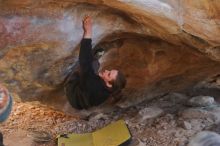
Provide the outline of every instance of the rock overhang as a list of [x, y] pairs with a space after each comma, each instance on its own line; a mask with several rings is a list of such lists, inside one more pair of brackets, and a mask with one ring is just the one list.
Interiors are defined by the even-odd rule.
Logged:
[[[129, 91], [139, 89], [157, 93], [166, 92], [173, 90], [180, 90], [188, 87], [192, 87], [195, 83], [207, 77], [215, 75], [219, 72], [219, 46], [220, 46], [218, 4], [217, 1], [190, 1], [186, 0], [182, 1], [174, 1], [170, 0], [162, 1], [155, 1], [151, 0], [143, 1], [140, 0], [130, 1], [121, 0], [117, 1], [93, 0], [87, 1], [80, 0], [64, 1], [49, 0], [43, 1], [21, 0], [23, 1], [7, 0], [9, 1], [1, 1], [0, 8], [1, 6], [1, 64], [1, 81], [6, 83], [12, 90], [27, 98], [33, 96], [40, 96], [45, 92], [54, 90], [61, 84], [73, 66], [77, 59], [79, 45], [82, 35], [81, 20], [87, 13], [93, 17], [93, 47], [102, 46], [106, 47], [106, 52], [102, 58], [102, 68], [108, 67], [113, 68], [121, 68], [129, 79], [127, 90]], [[122, 45], [117, 46], [118, 42]]]

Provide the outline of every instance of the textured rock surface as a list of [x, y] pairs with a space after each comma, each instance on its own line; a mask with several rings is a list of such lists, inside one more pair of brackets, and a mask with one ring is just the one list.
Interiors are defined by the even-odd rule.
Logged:
[[[219, 141], [220, 128], [219, 121], [213, 119], [214, 115], [219, 115], [219, 106], [214, 106], [203, 108], [205, 107], [197, 107], [197, 112], [190, 109], [192, 108], [187, 106], [182, 101], [185, 97], [185, 95], [178, 93], [172, 93], [159, 97], [150, 101], [146, 100], [134, 106], [127, 107], [125, 108], [115, 107], [110, 110], [106, 110], [101, 112], [97, 110], [89, 110], [80, 113], [86, 115], [81, 119], [77, 116], [69, 115], [43, 105], [38, 102], [14, 102], [14, 108], [10, 117], [6, 122], [0, 125], [1, 130], [5, 137], [5, 145], [15, 146], [55, 146], [55, 138], [57, 134], [72, 133], [84, 133], [94, 131], [101, 128], [110, 123], [124, 118], [132, 136], [131, 144], [128, 146], [144, 146], [148, 145], [153, 146], [185, 146], [190, 143], [190, 146], [196, 146], [195, 144], [202, 146], [206, 146], [206, 142], [214, 143]], [[156, 114], [152, 112], [144, 113], [142, 111], [150, 111], [155, 108], [158, 111], [163, 111], [163, 114]], [[214, 135], [206, 132], [196, 138], [194, 136], [203, 131], [211, 131], [216, 133]], [[37, 141], [46, 141], [42, 143], [36, 143], [36, 136], [38, 139]], [[75, 111], [75, 115], [79, 113], [79, 111]], [[186, 113], [187, 110], [189, 111], [187, 117]], [[199, 109], [204, 112], [198, 112]], [[172, 98], [174, 97], [182, 97], [180, 98]], [[51, 138], [48, 142], [48, 137]], [[179, 113], [185, 113], [185, 114], [177, 114]], [[18, 141], [16, 144], [13, 142]], [[40, 136], [39, 133], [43, 133]], [[201, 141], [203, 145], [200, 144]]]
[[188, 102], [189, 105], [191, 106], [195, 106], [204, 107], [214, 105], [215, 102], [214, 97], [206, 96], [195, 96], [197, 97], [192, 97]]
[[0, 1], [0, 55], [1, 59], [0, 64], [0, 70], [1, 82], [6, 83], [9, 88], [20, 95], [23, 100], [31, 100], [36, 99], [46, 102], [56, 101], [54, 95], [76, 62], [78, 53], [78, 48], [82, 35], [81, 21], [84, 15], [89, 14], [93, 17], [94, 21], [93, 47], [100, 46], [105, 49], [105, 55], [101, 58], [102, 68], [119, 68], [124, 71], [128, 79], [128, 85], [124, 95], [128, 98], [135, 101], [139, 101], [169, 91], [176, 91], [193, 87], [197, 82], [209, 77], [216, 75], [220, 69], [219, 65], [220, 29], [219, 9], [220, 5], [217, 1], [199, 0], [192, 1], [186, 0], [166, 0], [162, 1], [158, 0], [135, 0], [131, 1], [121, 0], [114, 1], [98, 0], [72, 0], [68, 1], [48, 0], [25, 0], [17, 1], [13, 0], [3, 1]]
[[145, 108], [139, 111], [139, 115], [143, 118], [141, 119], [144, 120], [152, 118], [157, 117], [163, 113], [163, 112], [160, 108], [154, 107], [147, 107], [149, 108]]
[[[125, 119], [133, 136], [131, 145], [172, 146], [185, 146], [191, 137], [200, 131], [212, 129], [219, 134], [220, 115], [218, 102], [220, 102], [220, 27], [220, 5], [218, 0], [113, 0], [70, 0], [66, 1], [54, 0], [0, 0], [0, 80], [14, 93], [15, 101], [15, 107], [9, 120], [0, 127], [6, 137], [6, 145], [13, 145], [11, 138], [16, 141], [20, 140], [22, 146], [28, 146], [33, 145], [33, 140], [26, 137], [29, 131], [47, 130], [54, 138], [56, 134], [71, 132], [83, 133], [92, 131], [118, 119]], [[80, 41], [82, 37], [81, 19], [87, 14], [91, 15], [93, 19], [93, 48], [100, 47], [104, 48], [104, 54], [100, 59], [101, 69], [110, 68], [120, 68], [128, 78], [128, 84], [123, 93], [124, 99], [113, 107], [105, 105], [85, 111], [76, 111], [69, 106], [62, 91], [62, 84], [77, 62]], [[217, 103], [205, 107], [189, 108], [187, 102], [191, 98], [200, 95], [213, 97]], [[151, 109], [157, 106], [158, 114], [143, 111]], [[58, 109], [70, 113], [76, 117], [67, 115], [61, 112], [55, 111]], [[55, 110], [41, 104], [56, 106]], [[201, 105], [200, 101], [194, 101], [194, 105]], [[41, 101], [37, 105], [33, 100]], [[54, 145], [53, 141], [45, 145]], [[31, 101], [24, 104], [23, 101]], [[79, 115], [81, 119], [77, 120]]]
[[198, 133], [190, 142], [188, 145], [189, 146], [216, 146], [220, 145], [220, 135], [216, 133], [208, 131], [205, 131]]

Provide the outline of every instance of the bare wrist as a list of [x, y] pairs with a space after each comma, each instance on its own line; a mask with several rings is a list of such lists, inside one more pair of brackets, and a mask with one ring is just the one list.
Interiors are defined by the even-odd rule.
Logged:
[[84, 38], [91, 38], [92, 34], [92, 33], [88, 31], [84, 31], [83, 39]]

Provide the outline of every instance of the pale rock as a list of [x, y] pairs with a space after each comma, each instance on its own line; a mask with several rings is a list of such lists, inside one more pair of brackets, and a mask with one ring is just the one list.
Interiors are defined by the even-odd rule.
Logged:
[[220, 107], [218, 106], [212, 106], [214, 107], [202, 108], [190, 108], [183, 111], [179, 113], [179, 116], [184, 119], [201, 119], [205, 120], [210, 123], [216, 124], [220, 122]]
[[143, 109], [142, 108], [139, 112], [140, 117], [141, 115], [142, 120], [144, 120], [154, 118], [160, 116], [163, 112], [163, 110], [157, 107], [148, 107]]
[[146, 146], [146, 143], [142, 142], [139, 138], [138, 141], [139, 142], [137, 146]]
[[88, 120], [93, 121], [94, 121], [98, 120], [103, 119], [103, 120], [108, 118], [108, 116], [102, 113], [99, 113], [95, 115], [91, 115], [91, 118]]
[[[220, 122], [220, 106], [219, 105], [217, 106], [212, 108], [208, 111], [210, 112], [215, 116], [214, 121], [216, 124]], [[210, 118], [209, 120], [211, 120]]]
[[199, 131], [203, 130], [206, 125], [204, 124], [202, 119], [191, 119], [188, 121], [191, 125], [191, 130], [198, 131]]
[[215, 118], [215, 116], [211, 113], [208, 111], [204, 109], [198, 108], [188, 108], [190, 109], [185, 109], [185, 110], [180, 112], [180, 117], [182, 117], [184, 119], [204, 119], [209, 118], [214, 120]]
[[210, 106], [214, 104], [215, 102], [214, 97], [208, 96], [195, 96], [197, 97], [192, 97], [188, 102], [189, 105], [197, 107], [201, 107]]
[[198, 133], [190, 140], [190, 141], [188, 145], [186, 146], [220, 146], [220, 135], [216, 133], [208, 131], [203, 131]]
[[183, 122], [183, 126], [186, 130], [190, 130], [192, 127], [190, 123], [186, 121]]

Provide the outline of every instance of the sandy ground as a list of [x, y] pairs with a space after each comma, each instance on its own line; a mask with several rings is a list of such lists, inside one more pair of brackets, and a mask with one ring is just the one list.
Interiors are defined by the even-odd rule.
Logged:
[[[116, 106], [109, 110], [94, 110], [91, 112], [85, 112], [86, 114], [79, 113], [77, 112], [69, 114], [63, 112], [41, 104], [37, 102], [26, 102], [26, 103], [15, 101], [12, 112], [9, 119], [4, 123], [1, 124], [0, 128], [4, 136], [4, 144], [7, 146], [56, 146], [56, 136], [59, 134], [76, 132], [74, 133], [84, 133], [93, 131], [101, 128], [110, 123], [119, 119], [124, 119], [132, 135], [130, 146], [186, 146], [190, 139], [197, 133], [204, 130], [209, 130], [215, 126], [220, 127], [207, 115], [204, 119], [200, 118], [203, 113], [198, 113], [195, 109], [199, 108], [193, 108], [192, 112], [184, 112], [184, 111], [192, 108], [185, 105], [183, 101], [187, 101], [187, 97], [177, 94], [168, 94], [155, 99], [151, 101], [145, 101], [137, 105], [128, 107], [121, 108], [120, 106]], [[219, 128], [214, 127], [213, 131], [220, 132]], [[218, 105], [218, 110], [220, 109]], [[78, 116], [81, 115], [81, 118]]]
[[[31, 146], [46, 145], [50, 146], [55, 145], [55, 137], [57, 133], [53, 130], [59, 124], [66, 121], [79, 119], [78, 118], [77, 116], [67, 115], [63, 113], [49, 107], [41, 105], [37, 103], [31, 102], [24, 103], [20, 102], [14, 102], [14, 104], [12, 112], [9, 119], [1, 125], [1, 131], [3, 132], [4, 138], [4, 144], [7, 146]], [[46, 132], [50, 135], [51, 139], [51, 140], [45, 144], [44, 142], [43, 144], [34, 142], [33, 133], [34, 132], [43, 132], [41, 131]]]

